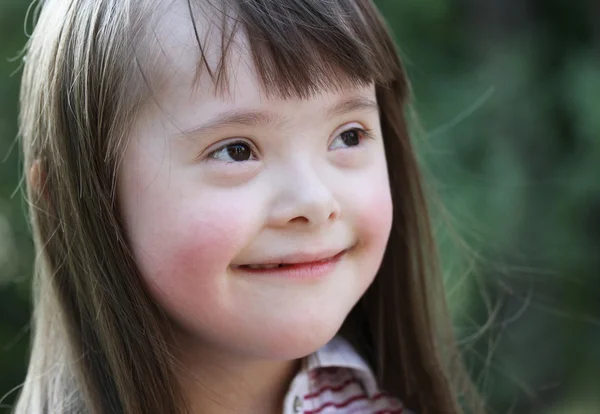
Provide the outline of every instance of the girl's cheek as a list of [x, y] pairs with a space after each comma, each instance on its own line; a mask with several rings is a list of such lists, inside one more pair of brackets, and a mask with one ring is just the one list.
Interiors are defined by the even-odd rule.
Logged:
[[243, 215], [236, 209], [232, 208], [219, 211], [205, 211], [191, 217], [189, 221], [180, 222], [179, 231], [173, 235], [173, 248], [170, 267], [183, 277], [190, 275], [197, 277], [213, 274], [217, 271], [223, 273], [235, 255], [236, 250], [238, 250], [243, 239], [243, 234], [248, 226], [242, 219]]
[[239, 205], [244, 203], [211, 203], [205, 201], [191, 203], [186, 207], [180, 205], [169, 215], [169, 209], [164, 210], [160, 215], [158, 210], [149, 215], [145, 221], [147, 227], [141, 231], [136, 256], [145, 279], [160, 289], [160, 294], [170, 296], [172, 300], [183, 301], [191, 300], [189, 294], [194, 293], [194, 300], [198, 299], [197, 295], [208, 294], [221, 283], [225, 283], [223, 276], [235, 255], [243, 246], [252, 230], [252, 224], [248, 214], [241, 211]]
[[384, 179], [376, 181], [381, 184], [365, 188], [365, 196], [357, 200], [358, 206], [356, 224], [360, 239], [364, 241], [369, 251], [369, 256], [376, 261], [380, 261], [386, 248], [392, 226], [393, 212], [391, 196], [387, 180]]

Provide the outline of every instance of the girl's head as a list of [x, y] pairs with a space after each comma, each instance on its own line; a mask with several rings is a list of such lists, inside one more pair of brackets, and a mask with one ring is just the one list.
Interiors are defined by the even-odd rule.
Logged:
[[[172, 0], [47, 0], [41, 6], [38, 23], [28, 46], [23, 80], [21, 129], [39, 263], [36, 278], [36, 323], [30, 369], [19, 407], [21, 411], [182, 412], [187, 404], [178, 379], [185, 368], [223, 357], [268, 360], [294, 360], [315, 351], [339, 331], [370, 361], [384, 388], [421, 413], [444, 413], [456, 410], [444, 363], [435, 307], [444, 301], [435, 271], [432, 243], [418, 172], [403, 116], [408, 94], [407, 82], [389, 33], [370, 1], [270, 0]], [[306, 274], [291, 266], [287, 278], [251, 267], [331, 258], [320, 273]]]

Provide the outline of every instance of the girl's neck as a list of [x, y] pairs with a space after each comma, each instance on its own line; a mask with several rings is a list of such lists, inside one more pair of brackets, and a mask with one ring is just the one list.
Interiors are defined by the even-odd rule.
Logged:
[[228, 413], [253, 413], [278, 414], [282, 412], [283, 401], [292, 380], [302, 365], [300, 360], [285, 360], [281, 361], [265, 360], [257, 360], [232, 356], [219, 351], [209, 351], [198, 349], [192, 351], [188, 349], [180, 358], [183, 369], [180, 378], [183, 390], [191, 408], [191, 413], [215, 414]]

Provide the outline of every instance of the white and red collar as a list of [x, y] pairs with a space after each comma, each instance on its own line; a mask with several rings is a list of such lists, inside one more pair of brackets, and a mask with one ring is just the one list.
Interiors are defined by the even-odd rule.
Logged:
[[411, 414], [408, 410], [404, 408], [401, 402], [378, 389], [376, 380], [370, 367], [348, 342], [340, 336], [336, 336], [327, 344], [312, 354], [306, 357], [302, 368], [292, 381], [284, 401], [283, 414], [385, 414]]

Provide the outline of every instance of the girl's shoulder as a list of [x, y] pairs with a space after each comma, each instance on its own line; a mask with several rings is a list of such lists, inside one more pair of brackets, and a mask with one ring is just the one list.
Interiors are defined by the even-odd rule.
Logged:
[[411, 414], [400, 401], [379, 389], [374, 375], [370, 367], [348, 342], [341, 337], [337, 336], [322, 348], [305, 358], [303, 368], [296, 376], [292, 382], [284, 402], [284, 414], [323, 414], [334, 413], [341, 414], [345, 413], [384, 414]]

